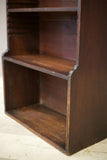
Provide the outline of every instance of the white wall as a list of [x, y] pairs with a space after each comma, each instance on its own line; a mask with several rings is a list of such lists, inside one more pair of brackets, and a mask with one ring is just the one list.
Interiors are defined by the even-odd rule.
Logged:
[[7, 34], [6, 19], [6, 0], [0, 0], [0, 78], [2, 75], [2, 69], [1, 56], [3, 52], [7, 49]]

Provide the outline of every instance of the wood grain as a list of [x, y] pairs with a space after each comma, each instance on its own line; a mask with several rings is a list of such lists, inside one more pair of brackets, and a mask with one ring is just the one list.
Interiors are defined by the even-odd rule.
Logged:
[[61, 58], [65, 58], [67, 59], [76, 61], [76, 56], [77, 38], [77, 14], [75, 13], [71, 14], [73, 13], [49, 13], [51, 14], [47, 13], [43, 14], [44, 13], [40, 13], [40, 53], [42, 53], [46, 55], [56, 56]]
[[46, 74], [40, 73], [40, 103], [48, 107], [49, 108], [53, 109], [55, 111], [64, 115], [66, 115], [67, 111], [67, 81], [63, 79], [58, 78], [54, 76], [51, 76]]
[[62, 78], [67, 79], [68, 76], [70, 71], [74, 69], [75, 63], [76, 62], [60, 58], [44, 55], [39, 54], [41, 55], [36, 54], [34, 55], [31, 54], [27, 55], [20, 55], [14, 56], [4, 57], [5, 60], [10, 61], [14, 63], [20, 64], [20, 65], [32, 68], [38, 71], [44, 72], [45, 73], [49, 73], [53, 75], [57, 75], [57, 76]]
[[78, 3], [78, 0], [53, 0], [55, 1], [51, 0], [40, 0], [39, 2], [39, 6], [42, 7], [64, 7], [62, 6], [67, 7], [77, 7]]
[[[3, 61], [4, 71], [4, 75], [5, 93], [5, 104], [6, 108], [5, 109], [6, 111], [11, 109], [18, 108], [22, 107], [23, 106], [34, 104], [39, 102], [39, 73], [29, 69], [16, 64], [5, 61]], [[31, 84], [33, 85], [30, 85]]]
[[3, 72], [4, 80], [5, 102], [5, 110], [17, 120], [32, 131], [48, 141], [53, 145], [68, 155], [76, 152], [105, 138], [107, 134], [107, 61], [107, 49], [106, 45], [107, 39], [107, 23], [106, 19], [107, 15], [107, 0], [93, 0], [36, 0], [7, 0], [7, 11], [8, 47], [8, 52], [3, 55]]
[[6, 113], [8, 113], [16, 118], [22, 122], [20, 123], [26, 124], [24, 125], [30, 128], [36, 133], [41, 135], [53, 142], [55, 143], [64, 149], [65, 149], [65, 144], [66, 136], [65, 138], [66, 128], [66, 120], [65, 116], [62, 115], [55, 112], [44, 106], [39, 104], [36, 104], [32, 106], [28, 106], [17, 109], [11, 110]]
[[107, 49], [106, 45], [107, 39], [107, 21], [105, 20], [107, 16], [107, 11], [105, 7], [107, 5], [107, 1], [105, 0], [103, 2], [99, 0], [82, 0], [81, 12], [81, 20], [80, 37], [79, 60], [79, 66], [77, 70], [73, 74], [71, 78], [70, 97], [70, 105], [69, 122], [70, 126], [69, 130], [70, 144], [68, 148], [70, 153], [73, 153], [100, 141], [107, 137]]

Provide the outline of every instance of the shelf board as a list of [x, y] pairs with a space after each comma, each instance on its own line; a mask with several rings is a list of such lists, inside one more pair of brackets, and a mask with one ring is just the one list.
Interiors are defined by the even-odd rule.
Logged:
[[50, 143], [51, 143], [58, 146], [64, 150], [65, 149], [66, 135], [66, 118], [65, 116], [58, 113], [44, 106], [39, 104], [34, 104], [36, 105], [28, 106], [11, 110], [7, 111], [6, 113], [13, 118], [24, 125], [25, 127], [29, 129], [34, 133], [41, 137]]
[[29, 54], [25, 55], [10, 56], [6, 56], [5, 55], [4, 60], [12, 62], [29, 68], [45, 73], [61, 78], [66, 79], [67, 81], [69, 73], [69, 72], [74, 69], [75, 65], [75, 61], [65, 59], [61, 58], [53, 57], [54, 56], [49, 56], [41, 54]]
[[14, 13], [19, 12], [77, 12], [78, 10], [78, 8], [76, 7], [67, 7], [63, 8], [63, 7], [56, 8], [52, 7], [54, 8], [20, 8], [8, 9], [8, 12], [16, 12]]

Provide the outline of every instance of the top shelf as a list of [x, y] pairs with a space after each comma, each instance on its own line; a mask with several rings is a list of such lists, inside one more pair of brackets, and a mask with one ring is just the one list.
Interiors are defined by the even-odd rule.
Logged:
[[63, 7], [65, 8], [61, 7], [54, 7], [56, 8], [52, 7], [51, 8], [47, 7], [49, 8], [20, 8], [8, 9], [8, 12], [11, 13], [17, 13], [30, 12], [77, 12], [78, 10], [78, 8], [76, 7], [65, 7], [67, 8]]

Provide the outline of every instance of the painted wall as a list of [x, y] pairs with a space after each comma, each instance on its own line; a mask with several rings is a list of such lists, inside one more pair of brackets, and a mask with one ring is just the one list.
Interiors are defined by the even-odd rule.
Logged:
[[0, 78], [2, 75], [2, 69], [1, 56], [4, 51], [5, 53], [5, 51], [7, 48], [7, 35], [6, 20], [6, 0], [0, 0]]

